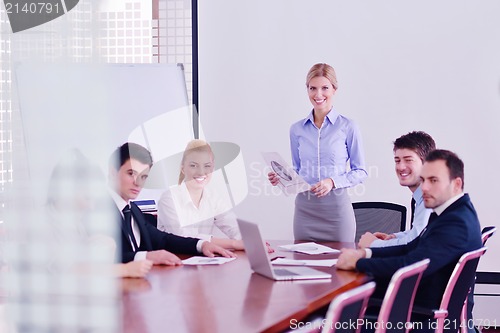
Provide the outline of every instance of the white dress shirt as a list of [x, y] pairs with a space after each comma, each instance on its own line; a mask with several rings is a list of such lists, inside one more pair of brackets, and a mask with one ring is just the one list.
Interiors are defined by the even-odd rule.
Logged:
[[[131, 203], [124, 200], [115, 191], [111, 190], [109, 192], [112, 198], [120, 212], [120, 213], [124, 219], [123, 213], [123, 209]], [[132, 214], [131, 215], [131, 227], [138, 246], [140, 246], [141, 239], [140, 230]], [[138, 251], [134, 257], [134, 261], [146, 259], [147, 251]], [[132, 241], [130, 237], [128, 237], [133, 249], [136, 250]]]
[[451, 198], [441, 205], [437, 207], [433, 210], [438, 216], [442, 214], [444, 211], [446, 209], [456, 201], [461, 198], [464, 194], [462, 191], [461, 193]]

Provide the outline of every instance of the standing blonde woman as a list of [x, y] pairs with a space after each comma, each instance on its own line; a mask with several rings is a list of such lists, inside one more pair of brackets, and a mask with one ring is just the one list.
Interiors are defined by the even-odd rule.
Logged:
[[[231, 204], [206, 185], [210, 183], [214, 169], [214, 155], [209, 144], [202, 140], [193, 140], [188, 143], [183, 155], [179, 180], [179, 186], [173, 187], [163, 193], [158, 203], [158, 229], [181, 236], [198, 238], [210, 241], [222, 247], [243, 250], [243, 244], [237, 224], [236, 216], [231, 209]], [[216, 227], [229, 238], [222, 238], [212, 237]]]
[[[338, 113], [333, 106], [333, 98], [338, 87], [335, 71], [329, 64], [317, 63], [309, 71], [306, 78], [306, 85], [310, 102], [314, 108], [307, 117], [293, 124], [290, 130], [290, 139], [293, 167], [302, 178], [311, 185], [311, 190], [298, 194], [295, 201], [294, 230], [295, 239], [302, 240], [325, 241], [338, 241], [353, 242], [355, 238], [355, 218], [351, 202], [346, 189], [362, 182], [368, 176], [365, 167], [364, 154], [359, 130], [352, 120]], [[278, 182], [278, 176], [272, 172], [268, 176], [271, 183], [276, 186]]]

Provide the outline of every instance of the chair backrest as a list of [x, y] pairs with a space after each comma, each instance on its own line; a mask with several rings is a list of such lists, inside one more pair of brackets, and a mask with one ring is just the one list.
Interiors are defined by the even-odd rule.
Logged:
[[[467, 333], [470, 325], [467, 325], [472, 318], [472, 312], [474, 301], [473, 299], [474, 295], [474, 283], [470, 290], [465, 303], [463, 306], [461, 317], [461, 333]], [[487, 226], [482, 229], [481, 234], [481, 238], [483, 246], [484, 246], [489, 238], [494, 235], [497, 229], [495, 226]], [[476, 271], [476, 280], [478, 274]]]
[[430, 259], [425, 259], [413, 264], [401, 268], [394, 273], [389, 284], [380, 308], [375, 333], [394, 332], [401, 333], [410, 331], [411, 327], [405, 323], [410, 321], [415, 295], [423, 273], [430, 263]]
[[[461, 319], [461, 315], [463, 306], [470, 289], [475, 280], [476, 269], [480, 258], [486, 251], [486, 247], [479, 248], [481, 249], [468, 252], [462, 255], [455, 266], [444, 292], [439, 310], [442, 311], [447, 311], [446, 321], [450, 323], [459, 323]], [[446, 330], [445, 327], [438, 327], [436, 331], [439, 332]], [[443, 321], [439, 322], [437, 326], [444, 325]]]
[[382, 202], [358, 202], [352, 204], [353, 206], [356, 222], [356, 231], [355, 242], [358, 242], [361, 236], [366, 232], [376, 232], [393, 233], [405, 230], [406, 220], [406, 207], [398, 204]]
[[353, 325], [353, 323], [357, 323], [359, 319], [363, 318], [369, 298], [375, 290], [376, 282], [370, 282], [363, 285], [343, 293], [334, 298], [330, 304], [326, 314], [325, 321], [322, 322], [322, 333], [358, 333], [363, 325]]
[[487, 240], [496, 232], [497, 228], [498, 227], [492, 226], [486, 226], [488, 227], [484, 227], [481, 232], [482, 235], [481, 236], [483, 246], [484, 246]]

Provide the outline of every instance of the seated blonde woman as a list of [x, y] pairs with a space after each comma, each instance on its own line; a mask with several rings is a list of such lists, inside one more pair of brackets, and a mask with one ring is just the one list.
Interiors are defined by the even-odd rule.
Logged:
[[[182, 160], [178, 186], [173, 187], [163, 193], [158, 203], [158, 229], [167, 232], [187, 237], [193, 237], [208, 240], [220, 246], [228, 249], [243, 250], [243, 244], [237, 224], [236, 216], [232, 210], [229, 202], [209, 186], [214, 168], [214, 155], [209, 144], [202, 140], [191, 140], [185, 149]], [[212, 236], [217, 228], [228, 238], [220, 238]]]

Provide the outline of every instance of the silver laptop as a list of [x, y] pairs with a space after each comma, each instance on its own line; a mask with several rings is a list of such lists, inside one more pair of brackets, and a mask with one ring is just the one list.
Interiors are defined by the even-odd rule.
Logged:
[[273, 268], [270, 260], [268, 256], [267, 249], [257, 224], [238, 219], [238, 223], [244, 244], [246, 254], [250, 262], [252, 270], [259, 274], [274, 280], [292, 280], [315, 279], [329, 279], [333, 276], [330, 274], [306, 267]]

